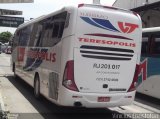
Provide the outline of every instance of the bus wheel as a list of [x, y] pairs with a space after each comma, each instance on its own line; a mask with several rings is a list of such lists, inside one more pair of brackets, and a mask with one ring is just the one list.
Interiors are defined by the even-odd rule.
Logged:
[[34, 95], [36, 99], [39, 99], [40, 97], [40, 82], [39, 77], [40, 76], [36, 75], [34, 81]]

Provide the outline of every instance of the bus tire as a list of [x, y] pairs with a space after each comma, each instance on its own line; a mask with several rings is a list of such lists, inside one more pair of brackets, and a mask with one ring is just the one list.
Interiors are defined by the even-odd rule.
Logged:
[[40, 82], [39, 77], [40, 76], [36, 75], [34, 81], [34, 95], [36, 99], [40, 99]]

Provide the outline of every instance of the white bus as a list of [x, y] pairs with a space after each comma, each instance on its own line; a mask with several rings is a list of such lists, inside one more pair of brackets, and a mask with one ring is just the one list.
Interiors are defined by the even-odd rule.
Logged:
[[150, 28], [143, 28], [142, 33], [142, 43], [141, 60], [141, 64], [140, 68], [139, 75], [138, 83], [139, 85], [137, 89], [137, 92], [160, 99], [160, 85], [159, 87], [160, 81], [160, 27], [152, 27]]
[[15, 33], [13, 40], [12, 67], [14, 74], [17, 75], [33, 87], [34, 87], [34, 94], [37, 99], [41, 94], [56, 104], [64, 106], [91, 107], [99, 108], [124, 105], [128, 105], [132, 103], [134, 99], [135, 93], [136, 78], [134, 78], [134, 74], [136, 74], [136, 68], [139, 64], [140, 60], [141, 42], [141, 19], [136, 13], [116, 8], [98, 5], [80, 4], [76, 7], [66, 7], [53, 13], [41, 17], [33, 20], [18, 27]]

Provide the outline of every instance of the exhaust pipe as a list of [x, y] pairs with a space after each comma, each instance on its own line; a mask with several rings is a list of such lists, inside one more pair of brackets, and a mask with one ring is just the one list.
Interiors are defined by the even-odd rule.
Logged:
[[74, 102], [74, 106], [77, 107], [82, 107], [82, 106], [81, 102]]

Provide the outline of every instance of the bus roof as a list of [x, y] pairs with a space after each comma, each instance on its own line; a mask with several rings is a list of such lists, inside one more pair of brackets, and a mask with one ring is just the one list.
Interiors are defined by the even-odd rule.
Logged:
[[137, 13], [134, 12], [129, 10], [117, 7], [110, 6], [106, 6], [99, 4], [80, 4], [79, 3], [78, 8], [83, 7], [91, 7], [104, 8], [115, 10], [117, 10], [121, 11], [135, 14], [137, 17]]
[[77, 9], [81, 7], [89, 7], [98, 8], [102, 8], [116, 10], [129, 13], [136, 15], [138, 17], [139, 17], [138, 14], [132, 11], [116, 7], [108, 6], [99, 5], [93, 4], [78, 4], [78, 6], [77, 7], [73, 6], [66, 6], [58, 10], [46, 15], [43, 15], [37, 18], [33, 19], [30, 21], [20, 25], [18, 28], [19, 29], [24, 28], [24, 27], [34, 23], [40, 21], [44, 19], [52, 16], [62, 12], [70, 8], [76, 8], [74, 9], [78, 8]]

